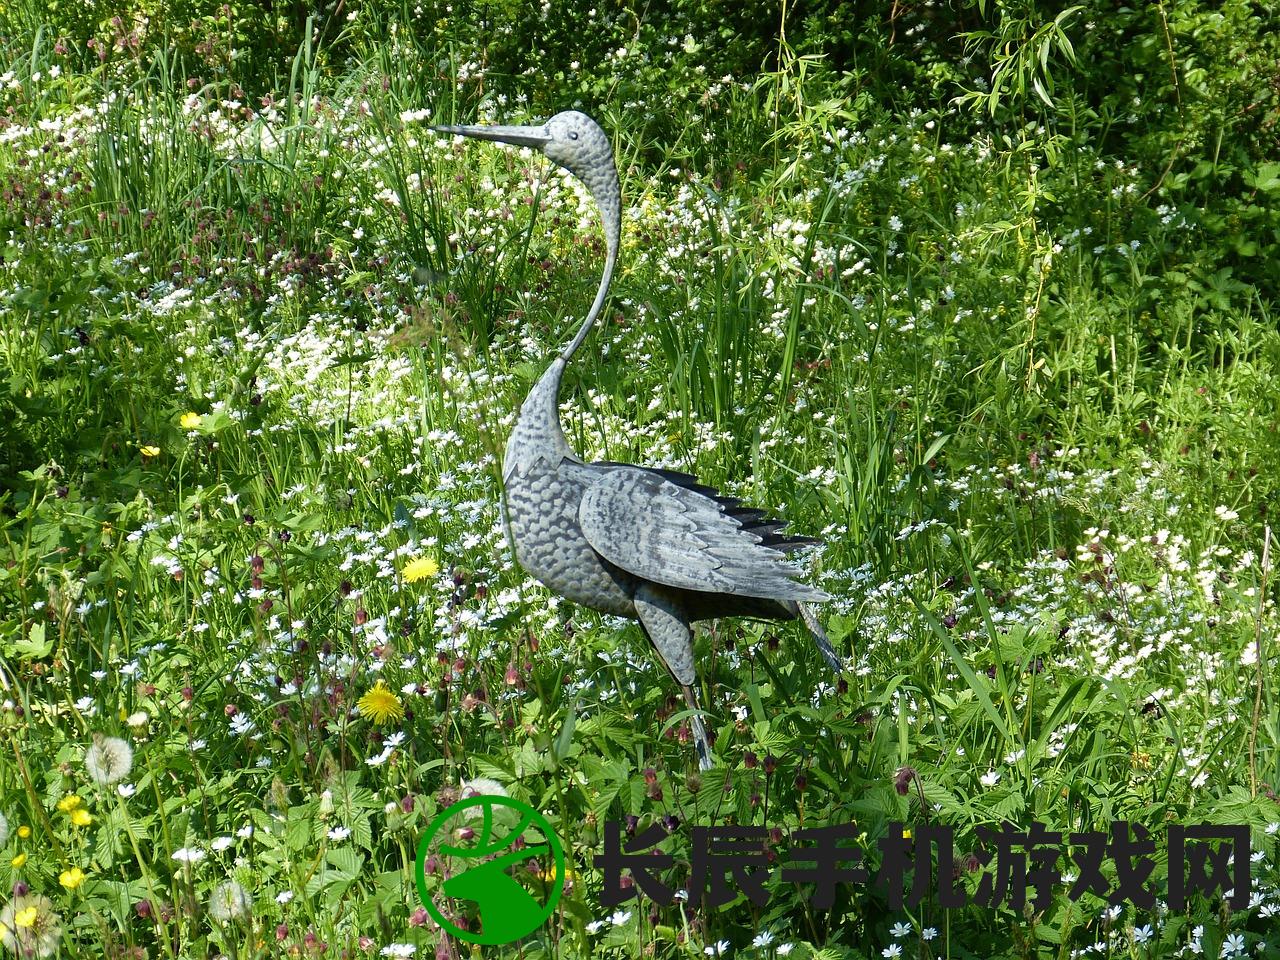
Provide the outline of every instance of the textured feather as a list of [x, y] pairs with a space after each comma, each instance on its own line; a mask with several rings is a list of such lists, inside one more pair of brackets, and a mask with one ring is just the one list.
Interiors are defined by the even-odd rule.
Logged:
[[728, 513], [723, 502], [645, 469], [620, 467], [604, 474], [584, 492], [577, 519], [590, 546], [608, 561], [636, 577], [682, 589], [762, 598], [819, 601], [830, 599], [824, 592], [792, 580], [796, 572], [782, 562], [784, 554]]
[[616, 467], [642, 471], [653, 474], [684, 488], [704, 495], [720, 504], [726, 514], [738, 520], [745, 530], [757, 536], [763, 545], [784, 552], [821, 544], [821, 540], [811, 537], [786, 534], [782, 532], [787, 526], [787, 522], [771, 518], [766, 511], [744, 505], [740, 498], [723, 495], [715, 488], [702, 482], [692, 474], [668, 469], [636, 465], [612, 461], [598, 461], [590, 465], [597, 467]]

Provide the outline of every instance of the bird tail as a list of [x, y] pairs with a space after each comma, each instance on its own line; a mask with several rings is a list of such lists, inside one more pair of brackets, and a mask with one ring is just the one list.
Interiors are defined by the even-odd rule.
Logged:
[[800, 600], [797, 604], [803, 622], [811, 634], [818, 649], [833, 671], [839, 674], [844, 673], [844, 667], [838, 655], [829, 640], [812, 606]]

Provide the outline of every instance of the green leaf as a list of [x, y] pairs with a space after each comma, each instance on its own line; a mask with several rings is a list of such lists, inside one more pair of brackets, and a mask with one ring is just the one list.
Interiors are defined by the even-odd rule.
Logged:
[[755, 683], [751, 683], [747, 685], [746, 690], [749, 702], [751, 706], [753, 717], [757, 723], [767, 723], [767, 716], [764, 710], [761, 697], [761, 693], [759, 685]]
[[40, 659], [46, 656], [53, 650], [54, 640], [46, 637], [46, 626], [42, 623], [35, 623], [31, 627], [26, 638], [15, 641], [12, 645], [13, 652], [25, 659]]
[[1267, 162], [1259, 166], [1256, 171], [1251, 171], [1244, 174], [1245, 181], [1255, 189], [1268, 193], [1280, 192], [1280, 163], [1274, 162]]
[[572, 743], [573, 734], [576, 722], [576, 712], [581, 694], [575, 694], [566, 714], [564, 724], [553, 746], [553, 756], [557, 762], [562, 760], [567, 756]]
[[329, 368], [336, 368], [346, 366], [360, 366], [365, 364], [374, 359], [377, 355], [370, 353], [359, 353], [357, 354], [346, 354], [336, 357]]

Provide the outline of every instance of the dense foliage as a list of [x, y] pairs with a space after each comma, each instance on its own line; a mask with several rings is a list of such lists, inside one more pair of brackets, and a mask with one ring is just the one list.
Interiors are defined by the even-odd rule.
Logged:
[[[542, 810], [567, 844], [569, 877], [557, 916], [518, 947], [481, 949], [490, 956], [1279, 957], [1280, 732], [1271, 522], [1280, 462], [1280, 335], [1275, 328], [1280, 227], [1280, 15], [1263, 3], [966, 0], [953, 3], [487, 2], [405, 4], [23, 1], [0, 8], [0, 925], [0, 944], [26, 957], [462, 956], [416, 900], [414, 847], [437, 813], [466, 793], [506, 793]], [[570, 106], [590, 111], [615, 137], [624, 192], [624, 249], [607, 320], [570, 371], [564, 419], [582, 455], [687, 469], [827, 540], [805, 557], [807, 576], [836, 596], [823, 615], [850, 669], [833, 679], [792, 626], [719, 622], [698, 637], [703, 694], [720, 764], [699, 774], [681, 701], [634, 626], [569, 606], [520, 573], [503, 533], [497, 460], [521, 398], [595, 293], [602, 247], [587, 194], [539, 156], [438, 137], [430, 122], [529, 122]], [[841, 885], [829, 910], [774, 875], [768, 904], [601, 906], [604, 873], [593, 864], [610, 823], [672, 826], [673, 886], [687, 877], [692, 826], [731, 822], [776, 828], [767, 850], [780, 863], [796, 830], [847, 824], [874, 873], [897, 823], [954, 830], [956, 881], [970, 897], [993, 875], [981, 829], [1007, 822], [1085, 833], [1125, 820], [1156, 836], [1152, 910], [1055, 883], [1044, 904], [895, 907], [882, 884]], [[1249, 826], [1254, 896], [1243, 910], [1215, 894], [1169, 909], [1168, 825]]]

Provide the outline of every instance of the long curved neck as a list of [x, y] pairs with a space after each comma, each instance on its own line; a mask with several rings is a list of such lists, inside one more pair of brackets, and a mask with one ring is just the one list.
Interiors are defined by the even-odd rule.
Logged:
[[603, 307], [609, 289], [617, 258], [618, 236], [618, 226], [616, 222], [612, 223], [605, 222], [607, 248], [605, 265], [599, 287], [593, 303], [586, 317], [571, 341], [559, 354], [560, 358], [567, 362], [580, 347], [593, 328]]
[[592, 306], [573, 338], [558, 354], [527, 396], [521, 408], [515, 429], [509, 439], [504, 462], [504, 479], [509, 480], [514, 472], [522, 472], [537, 458], [575, 457], [565, 438], [560, 422], [558, 398], [563, 374], [568, 362], [591, 332], [606, 300], [617, 259], [620, 237], [620, 199], [614, 178], [612, 195], [596, 196], [597, 204], [600, 208], [606, 237], [606, 258], [602, 277]]

